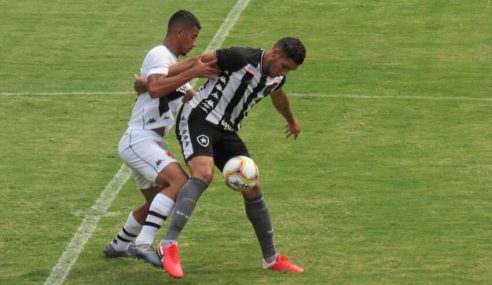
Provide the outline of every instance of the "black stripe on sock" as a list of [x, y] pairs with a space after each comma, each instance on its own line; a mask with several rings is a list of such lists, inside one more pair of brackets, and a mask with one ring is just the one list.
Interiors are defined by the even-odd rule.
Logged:
[[158, 213], [153, 211], [149, 211], [148, 215], [152, 215], [153, 216], [161, 219], [165, 221], [167, 218], [167, 217]]
[[119, 235], [117, 235], [117, 239], [118, 239], [125, 242], [131, 242], [131, 240], [126, 239], [122, 237]]
[[154, 228], [160, 229], [161, 226], [157, 224], [150, 222], [146, 221], [145, 224], [147, 226], [156, 227]]
[[132, 234], [125, 230], [127, 229], [123, 228], [122, 229], [122, 230], [127, 236], [134, 237], [134, 238], [138, 236], [133, 234]]

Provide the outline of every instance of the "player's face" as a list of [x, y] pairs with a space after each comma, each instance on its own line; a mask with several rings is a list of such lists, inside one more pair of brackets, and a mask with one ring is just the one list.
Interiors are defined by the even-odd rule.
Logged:
[[198, 36], [200, 30], [196, 27], [194, 27], [190, 29], [183, 29], [181, 36], [181, 55], [185, 55], [193, 49], [196, 45], [196, 40]]
[[269, 69], [268, 75], [272, 77], [282, 76], [286, 76], [288, 72], [292, 70], [296, 70], [298, 66], [292, 59], [286, 56], [279, 50], [277, 51], [279, 52], [274, 52], [273, 57], [272, 63]]

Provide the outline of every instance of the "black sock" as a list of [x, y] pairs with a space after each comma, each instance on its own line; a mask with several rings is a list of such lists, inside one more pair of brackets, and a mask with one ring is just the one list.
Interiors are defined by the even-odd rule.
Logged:
[[191, 216], [192, 213], [199, 198], [208, 186], [205, 182], [195, 177], [190, 177], [180, 191], [178, 195], [176, 203], [170, 223], [169, 227], [164, 239], [177, 241], [178, 238], [187, 221]]
[[245, 207], [247, 216], [253, 226], [262, 251], [263, 256], [265, 259], [276, 255], [276, 251], [275, 246], [273, 240], [273, 230], [268, 209], [264, 201], [262, 193], [256, 197], [251, 200], [245, 200]]

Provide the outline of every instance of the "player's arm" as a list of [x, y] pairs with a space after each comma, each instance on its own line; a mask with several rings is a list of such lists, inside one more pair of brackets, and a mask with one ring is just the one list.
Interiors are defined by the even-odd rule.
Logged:
[[[150, 75], [147, 79], [139, 76], [135, 76], [134, 81], [134, 88], [138, 95], [148, 91], [153, 98], [166, 95], [182, 85], [183, 74], [192, 78], [201, 77], [208, 77], [213, 76], [224, 70], [235, 71], [242, 67], [247, 61], [243, 49], [239, 48], [229, 48], [215, 51], [216, 52], [206, 52], [198, 56], [192, 57], [170, 66], [168, 70], [168, 74], [158, 74]], [[187, 102], [195, 95], [196, 91], [189, 87], [182, 101]], [[190, 75], [191, 71], [195, 72], [194, 75]]]
[[285, 134], [287, 138], [293, 135], [295, 140], [301, 131], [301, 126], [295, 117], [290, 107], [289, 99], [285, 93], [282, 88], [280, 88], [273, 91], [271, 95], [272, 101], [273, 104], [279, 113], [286, 119], [287, 123], [285, 127]]
[[183, 72], [194, 67], [196, 65], [205, 64], [217, 69], [214, 71], [218, 72], [219, 71], [216, 63], [217, 59], [214, 53], [212, 52], [206, 52], [201, 55], [188, 58], [188, 59], [181, 61], [175, 64], [170, 66], [169, 69], [168, 76], [173, 76]]
[[[172, 92], [190, 80], [197, 77], [209, 77], [219, 72], [216, 66], [216, 58], [207, 54], [201, 55], [187, 59], [169, 67], [168, 74], [153, 74], [146, 78], [135, 76], [134, 83], [134, 88], [138, 95], [148, 91], [153, 98], [164, 96]], [[188, 100], [194, 95], [194, 90], [187, 93], [188, 98], [184, 98]]]
[[215, 53], [213, 52], [204, 52], [200, 57], [200, 59], [202, 62], [211, 64], [216, 68], [220, 70], [220, 68], [218, 65], [218, 59]]
[[171, 66], [167, 75], [159, 74], [153, 74], [147, 77], [147, 86], [150, 96], [154, 98], [165, 96], [192, 79], [200, 77], [208, 77], [214, 75], [218, 72], [213, 61], [208, 62], [204, 62], [200, 59], [192, 60], [183, 63], [183, 65], [179, 66], [173, 71], [173, 67]]
[[[157, 83], [157, 84], [161, 83], [162, 93], [166, 92], [166, 86], [162, 86], [167, 83], [164, 78], [168, 77], [170, 78], [179, 74], [187, 70], [192, 68], [197, 62], [199, 60], [199, 56], [195, 56], [182, 61], [170, 66], [167, 74], [155, 74], [154, 76], [150, 75], [155, 79], [164, 81]], [[149, 91], [148, 87], [149, 84], [148, 79], [134, 74], [134, 90], [139, 94], [145, 93], [145, 92]], [[175, 83], [179, 85], [179, 82]]]

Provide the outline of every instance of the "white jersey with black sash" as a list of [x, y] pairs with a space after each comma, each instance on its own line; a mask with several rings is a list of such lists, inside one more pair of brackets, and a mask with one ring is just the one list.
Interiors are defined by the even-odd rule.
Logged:
[[[157, 98], [152, 98], [148, 92], [138, 95], [132, 110], [132, 115], [128, 125], [128, 129], [135, 130], [150, 130], [158, 128], [165, 127], [166, 134], [171, 130], [175, 123], [175, 115], [178, 107], [181, 102], [186, 90], [192, 88], [188, 82], [170, 94]], [[171, 65], [177, 63], [178, 58], [164, 45], [159, 45], [150, 50], [145, 58], [141, 67], [141, 76], [146, 78], [153, 74], [162, 74], [167, 75]]]
[[209, 79], [200, 89], [190, 102], [193, 109], [200, 108], [206, 115], [206, 120], [211, 123], [218, 126], [227, 131], [238, 131], [241, 127], [241, 123], [247, 116], [249, 111], [255, 104], [268, 95], [275, 89], [281, 88], [285, 81], [285, 77], [281, 76], [275, 77], [271, 77], [263, 73], [262, 68], [262, 61], [265, 50], [252, 48], [238, 47], [222, 49], [214, 51], [217, 58], [217, 64], [222, 71], [219, 75], [212, 79]]

